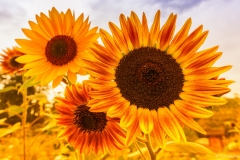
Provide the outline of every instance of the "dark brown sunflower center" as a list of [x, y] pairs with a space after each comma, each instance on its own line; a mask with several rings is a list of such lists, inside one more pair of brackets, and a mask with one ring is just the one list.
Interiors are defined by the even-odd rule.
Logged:
[[54, 37], [49, 41], [48, 42], [45, 50], [45, 54], [48, 60], [49, 61], [54, 65], [61, 66], [66, 64], [73, 60], [77, 54], [77, 45], [73, 38], [63, 35], [59, 35]]
[[155, 63], [148, 62], [144, 64], [137, 69], [137, 75], [139, 76], [139, 80], [144, 83], [149, 84], [149, 85], [156, 84], [160, 81], [162, 81], [164, 77], [163, 78], [164, 74], [162, 72], [161, 66], [160, 68], [159, 65]]
[[20, 56], [14, 56], [16, 57], [12, 57], [9, 62], [12, 67], [15, 68], [19, 68], [23, 67], [23, 64], [17, 62], [16, 59], [17, 58]]
[[166, 106], [167, 107], [174, 102], [174, 100], [178, 99], [183, 87], [184, 77], [182, 70], [179, 64], [169, 55], [159, 49], [146, 47], [133, 50], [121, 59], [115, 73], [117, 86], [119, 87], [122, 95], [125, 99], [129, 100], [131, 104], [135, 104], [138, 107], [147, 108], [150, 110], [156, 110], [160, 107]]
[[101, 131], [106, 127], [107, 121], [106, 117], [106, 113], [100, 112], [90, 112], [88, 107], [84, 105], [79, 105], [81, 106], [78, 106], [74, 113], [74, 124], [82, 131], [87, 132], [96, 131]]

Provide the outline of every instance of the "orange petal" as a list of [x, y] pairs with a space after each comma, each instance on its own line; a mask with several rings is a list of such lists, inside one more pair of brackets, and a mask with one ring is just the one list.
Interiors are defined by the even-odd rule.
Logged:
[[132, 106], [128, 106], [130, 107], [124, 111], [126, 112], [122, 115], [120, 122], [120, 126], [124, 128], [128, 127], [137, 120], [137, 107], [134, 105], [130, 105]]
[[159, 108], [158, 110], [158, 114], [159, 122], [161, 125], [163, 129], [167, 134], [169, 137], [176, 141], [180, 142], [181, 138], [183, 138], [185, 142], [185, 136], [183, 131], [182, 128], [178, 122], [175, 117], [168, 109], [169, 108], [163, 107], [165, 108]]
[[155, 45], [157, 41], [158, 35], [160, 31], [160, 10], [158, 10], [155, 15], [153, 23], [150, 29], [150, 34], [149, 32], [150, 40], [150, 45], [151, 47]]
[[185, 115], [186, 115], [193, 118], [208, 118], [212, 116], [213, 114], [213, 112], [204, 108], [200, 107], [196, 105], [194, 104], [196, 103], [186, 102], [181, 100], [177, 100], [175, 101], [174, 102], [174, 103], [176, 107], [179, 111]]
[[126, 141], [125, 145], [128, 146], [133, 143], [136, 139], [136, 138], [139, 134], [141, 131], [139, 127], [139, 123], [138, 121], [134, 121], [134, 123], [132, 123], [132, 125], [128, 127], [126, 138]]
[[233, 67], [229, 65], [228, 66], [218, 67], [208, 67], [196, 69], [194, 68], [195, 69], [190, 68], [192, 69], [187, 69], [183, 70], [183, 72], [185, 76], [185, 80], [199, 80], [210, 79], [220, 75], [221, 74], [227, 71]]
[[167, 53], [170, 54], [174, 53], [176, 50], [183, 42], [186, 38], [187, 36], [192, 23], [191, 18], [189, 18], [178, 32], [174, 37], [168, 49], [167, 48]]
[[184, 115], [178, 110], [176, 106], [172, 104], [173, 105], [170, 105], [171, 112], [173, 113], [178, 120], [179, 121], [186, 125], [187, 126], [203, 134], [206, 134], [206, 132], [190, 117]]
[[176, 21], [177, 15], [175, 15], [171, 14], [168, 19], [167, 21], [162, 28], [159, 35], [160, 42], [159, 43], [160, 50], [165, 51], [169, 45], [169, 44], [172, 39], [175, 29], [176, 25]]

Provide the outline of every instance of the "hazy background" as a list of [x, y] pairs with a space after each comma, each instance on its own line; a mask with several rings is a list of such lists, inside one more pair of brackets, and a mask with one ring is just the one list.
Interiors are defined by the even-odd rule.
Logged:
[[149, 24], [152, 24], [153, 17], [159, 8], [161, 11], [161, 27], [171, 12], [178, 14], [176, 32], [190, 16], [192, 19], [192, 25], [191, 30], [193, 30], [200, 25], [203, 24], [205, 30], [209, 30], [210, 32], [207, 39], [204, 44], [200, 49], [208, 48], [216, 45], [220, 45], [219, 50], [224, 53], [214, 66], [233, 65], [233, 68], [220, 76], [237, 81], [229, 87], [233, 90], [225, 96], [229, 97], [233, 97], [235, 93], [240, 93], [240, 76], [239, 72], [240, 68], [240, 8], [240, 0], [137, 0], [68, 0], [0, 0], [0, 52], [8, 47], [16, 46], [15, 38], [26, 38], [24, 34], [22, 33], [21, 28], [29, 28], [28, 21], [35, 21], [35, 15], [41, 12], [48, 14], [48, 10], [54, 7], [59, 11], [65, 11], [69, 8], [75, 12], [76, 17], [80, 15], [83, 11], [85, 17], [89, 16], [92, 26], [98, 26], [109, 31], [108, 26], [108, 22], [111, 21], [119, 26], [119, 15], [122, 13], [128, 16], [131, 11], [135, 11], [140, 17], [144, 11], [147, 16]]

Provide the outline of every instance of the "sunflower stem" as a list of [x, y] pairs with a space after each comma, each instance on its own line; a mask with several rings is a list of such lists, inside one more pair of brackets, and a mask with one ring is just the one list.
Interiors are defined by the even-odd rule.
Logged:
[[150, 138], [150, 137], [149, 133], [147, 136], [146, 134], [146, 140], [145, 144], [147, 148], [151, 158], [151, 160], [156, 160], [156, 155], [153, 149]]
[[[21, 92], [23, 100], [22, 107], [23, 107], [22, 118], [22, 127], [23, 137], [22, 135], [23, 141], [23, 159], [25, 160], [27, 159], [26, 150], [26, 130], [27, 114], [28, 103], [27, 98], [27, 87], [25, 90], [24, 88]], [[23, 75], [22, 80], [23, 78], [23, 85], [24, 83], [26, 80], [26, 79]]]
[[146, 160], [146, 159], [141, 150], [141, 149], [138, 144], [137, 141], [133, 143], [135, 144], [135, 145], [139, 151], [143, 159]]

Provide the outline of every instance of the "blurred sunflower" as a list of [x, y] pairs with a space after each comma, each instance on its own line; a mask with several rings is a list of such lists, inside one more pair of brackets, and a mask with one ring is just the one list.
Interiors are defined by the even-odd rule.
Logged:
[[93, 90], [85, 85], [78, 84], [70, 86], [72, 87], [67, 86], [65, 92], [65, 98], [55, 97], [57, 102], [55, 106], [60, 113], [59, 117], [56, 118], [59, 125], [66, 126], [66, 128], [63, 132], [59, 134], [59, 137], [67, 137], [69, 143], [75, 147], [75, 148], [79, 149], [80, 153], [84, 153], [88, 154], [91, 150], [92, 151], [97, 154], [99, 153], [104, 154], [107, 152], [113, 154], [116, 149], [120, 150], [124, 145], [125, 133], [116, 122], [119, 122], [119, 118], [111, 118], [107, 116], [104, 112], [89, 112], [88, 102], [91, 98], [89, 97], [88, 92]]
[[90, 29], [90, 23], [88, 22], [89, 18], [84, 21], [84, 16], [82, 13], [75, 21], [75, 15], [71, 13], [69, 8], [66, 13], [60, 13], [53, 7], [51, 11], [49, 11], [49, 17], [42, 13], [41, 12], [40, 16], [36, 15], [37, 23], [30, 21], [29, 22], [31, 29], [22, 29], [23, 33], [30, 39], [16, 39], [16, 42], [22, 47], [18, 50], [27, 54], [22, 56], [16, 60], [20, 63], [26, 63], [23, 69], [28, 69], [24, 76], [36, 76], [36, 77], [33, 83], [40, 81], [42, 85], [46, 85], [53, 80], [53, 87], [56, 87], [61, 81], [66, 73], [70, 82], [75, 84], [77, 77], [77, 73], [81, 74], [85, 74], [85, 72], [82, 68], [83, 63], [81, 59], [86, 53], [87, 49], [92, 46], [92, 42], [97, 42], [98, 35], [96, 32], [98, 28], [96, 27]]
[[185, 141], [186, 139], [181, 125], [186, 125], [202, 133], [206, 133], [192, 118], [205, 118], [209, 117], [214, 113], [203, 107], [225, 104], [226, 100], [215, 95], [223, 94], [231, 90], [227, 87], [234, 81], [211, 79], [232, 68], [231, 66], [215, 67], [211, 67], [214, 63], [223, 53], [217, 52], [218, 46], [197, 52], [197, 51], [206, 39], [208, 31], [203, 31], [202, 25], [189, 34], [189, 30], [191, 25], [191, 19], [189, 18], [178, 32], [173, 37], [176, 24], [177, 15], [171, 14], [164, 25], [160, 29], [160, 11], [157, 11], [152, 25], [149, 31], [146, 17], [144, 12], [141, 21], [133, 11], [127, 19], [122, 13], [120, 16], [120, 28], [110, 22], [109, 25], [112, 35], [100, 28], [100, 36], [104, 46], [97, 44], [92, 48], [90, 53], [96, 57], [83, 60], [87, 63], [85, 69], [96, 79], [88, 80], [85, 82], [97, 91], [90, 92], [90, 96], [93, 98], [87, 105], [91, 107], [90, 111], [99, 112], [107, 111], [108, 116], [121, 117], [120, 125], [127, 129], [126, 145], [129, 145], [141, 131], [146, 134], [149, 134], [160, 146], [164, 146], [166, 136], [176, 141]]
[[24, 65], [20, 63], [17, 62], [16, 59], [17, 58], [20, 56], [24, 55], [23, 53], [17, 50], [17, 47], [13, 47], [12, 49], [8, 48], [5, 50], [2, 51], [5, 53], [0, 53], [0, 73], [3, 74], [7, 74], [11, 75], [12, 74], [22, 72], [18, 70], [21, 69]]

